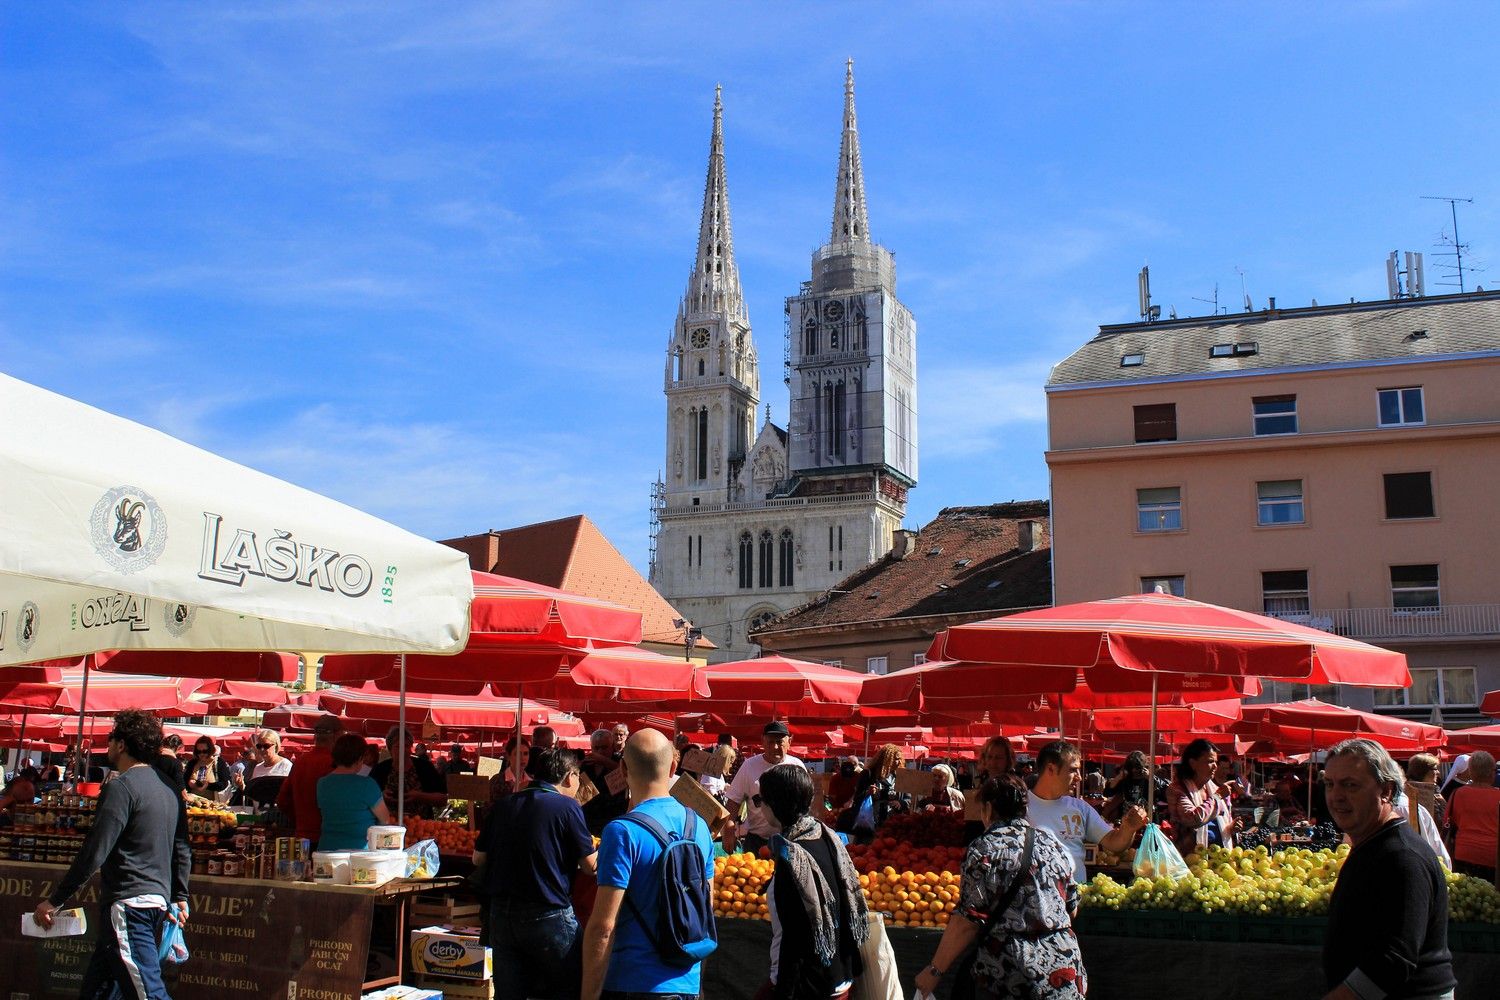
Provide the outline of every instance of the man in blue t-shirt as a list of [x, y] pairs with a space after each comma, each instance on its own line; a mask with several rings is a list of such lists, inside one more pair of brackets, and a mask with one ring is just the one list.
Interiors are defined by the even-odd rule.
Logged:
[[577, 997], [581, 973], [581, 944], [571, 896], [573, 876], [579, 871], [593, 872], [597, 855], [576, 796], [579, 785], [580, 755], [566, 748], [551, 748], [531, 756], [532, 785], [499, 801], [490, 812], [475, 850], [475, 864], [484, 866], [484, 887], [490, 898], [490, 942], [493, 952], [496, 1000]]
[[[617, 820], [605, 826], [598, 854], [598, 894], [584, 940], [583, 1000], [635, 1000], [642, 997], [691, 999], [700, 995], [700, 965], [674, 966], [663, 962], [640, 923], [642, 918], [655, 932], [660, 888], [660, 843], [639, 824]], [[688, 810], [671, 796], [673, 746], [660, 732], [644, 728], [628, 737], [623, 759], [633, 810], [651, 817], [671, 832], [684, 830]], [[706, 822], [696, 821], [694, 838], [704, 854], [706, 878], [713, 880], [713, 846]], [[627, 892], [640, 918], [624, 904]]]

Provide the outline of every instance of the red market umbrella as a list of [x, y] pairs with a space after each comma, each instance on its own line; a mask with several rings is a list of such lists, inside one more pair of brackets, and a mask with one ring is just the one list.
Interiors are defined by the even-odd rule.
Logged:
[[128, 708], [141, 709], [160, 716], [205, 715], [201, 706], [192, 703], [191, 696], [199, 682], [175, 678], [110, 674], [89, 677], [85, 702], [85, 678], [91, 672], [78, 669], [64, 671], [55, 683], [15, 684], [0, 689], [0, 707], [16, 710], [33, 710], [70, 715], [110, 715]]
[[264, 711], [288, 704], [291, 692], [280, 684], [229, 680], [217, 680], [206, 683], [193, 694], [193, 701], [202, 704], [208, 715], [230, 715], [249, 710]]
[[1500, 755], [1500, 724], [1452, 731], [1448, 732], [1447, 750], [1457, 753], [1471, 753], [1477, 750], [1489, 752], [1493, 755]]
[[1051, 608], [955, 626], [945, 632], [944, 650], [947, 657], [1049, 670], [1070, 667], [1090, 672], [1089, 685], [1100, 692], [1118, 688], [1097, 682], [1093, 671], [1113, 666], [1125, 671], [1234, 677], [1273, 677], [1310, 685], [1347, 684], [1375, 687], [1408, 687], [1410, 680], [1405, 655], [1287, 621], [1154, 592]]
[[300, 668], [299, 655], [273, 652], [150, 650], [132, 649], [94, 654], [94, 667], [105, 672], [180, 678], [196, 678], [226, 681], [287, 683], [297, 680]]
[[[516, 699], [502, 698], [486, 694], [458, 697], [408, 692], [404, 700], [405, 723], [444, 728], [507, 730], [522, 724], [530, 726], [549, 725], [561, 734], [581, 735], [584, 727], [579, 719], [537, 702], [528, 703], [524, 707]], [[400, 723], [403, 709], [401, 695], [366, 686], [362, 688], [331, 688], [318, 692], [321, 709], [344, 717], [384, 722], [389, 725]]]
[[1481, 702], [1480, 709], [1482, 714], [1495, 718], [1500, 718], [1500, 690], [1496, 690], [1485, 693]]
[[1337, 706], [1314, 698], [1290, 703], [1244, 705], [1242, 722], [1234, 727], [1237, 732], [1269, 740], [1279, 745], [1313, 749], [1324, 748], [1343, 739], [1356, 736], [1370, 739], [1391, 750], [1413, 750], [1443, 747], [1449, 738], [1443, 727]]
[[701, 675], [708, 688], [707, 701], [749, 701], [767, 703], [799, 703], [805, 700], [811, 703], [851, 706], [857, 704], [866, 675], [832, 666], [773, 655], [761, 658], [713, 664], [702, 669]]
[[608, 602], [517, 579], [475, 571], [473, 577], [475, 597], [471, 610], [471, 632], [469, 645], [533, 644], [542, 640], [572, 647], [639, 644], [642, 637], [642, 614], [638, 611]]

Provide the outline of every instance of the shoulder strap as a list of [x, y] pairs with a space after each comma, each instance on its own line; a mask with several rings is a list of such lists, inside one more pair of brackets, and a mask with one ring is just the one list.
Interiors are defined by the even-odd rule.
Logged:
[[998, 924], [1017, 896], [1023, 883], [1023, 879], [1028, 876], [1034, 858], [1035, 827], [1028, 823], [1024, 837], [1024, 843], [1018, 870], [1004, 894], [991, 911], [980, 936], [980, 940], [988, 936]]
[[[659, 843], [664, 852], [672, 840], [672, 835], [655, 819], [637, 811], [630, 811], [610, 822], [627, 822], [638, 826], [648, 831]], [[658, 939], [631, 897], [628, 885], [623, 892], [623, 899], [629, 911], [651, 944], [654, 950], [660, 953], [660, 947]]]

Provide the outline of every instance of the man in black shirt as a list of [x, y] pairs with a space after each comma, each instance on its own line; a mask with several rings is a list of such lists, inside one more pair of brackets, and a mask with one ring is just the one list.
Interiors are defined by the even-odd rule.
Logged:
[[1349, 836], [1352, 848], [1342, 867], [1331, 901], [1323, 958], [1329, 1000], [1383, 1000], [1387, 998], [1421, 998], [1425, 1000], [1452, 998], [1456, 983], [1447, 942], [1448, 897], [1445, 876], [1433, 852], [1410, 823], [1395, 812], [1393, 803], [1404, 785], [1404, 774], [1382, 747], [1367, 739], [1350, 739], [1331, 749], [1326, 764], [1326, 802], [1336, 824]]
[[92, 829], [73, 863], [49, 897], [37, 905], [33, 918], [43, 928], [52, 926], [55, 911], [102, 868], [102, 882], [95, 949], [84, 976], [81, 997], [107, 995], [142, 1000], [169, 1000], [159, 968], [158, 948], [165, 920], [184, 924], [188, 916], [188, 880], [192, 859], [182, 800], [151, 766], [160, 751], [162, 732], [158, 719], [136, 709], [117, 714], [108, 742], [108, 759], [117, 776], [103, 788]]

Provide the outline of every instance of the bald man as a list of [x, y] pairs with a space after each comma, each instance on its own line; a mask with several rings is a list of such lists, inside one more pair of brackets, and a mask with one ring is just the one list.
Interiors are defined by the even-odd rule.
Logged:
[[[663, 963], [642, 924], [656, 928], [660, 888], [656, 862], [662, 849], [658, 839], [636, 823], [618, 818], [605, 825], [598, 853], [598, 892], [584, 940], [583, 1000], [620, 1000], [632, 994], [700, 995], [700, 965], [685, 968]], [[705, 878], [713, 880], [713, 842], [706, 823], [671, 797], [673, 746], [660, 732], [644, 728], [627, 738], [623, 758], [633, 813], [648, 817], [669, 831], [681, 831], [697, 843], [705, 861]], [[627, 892], [631, 906], [625, 906]]]

